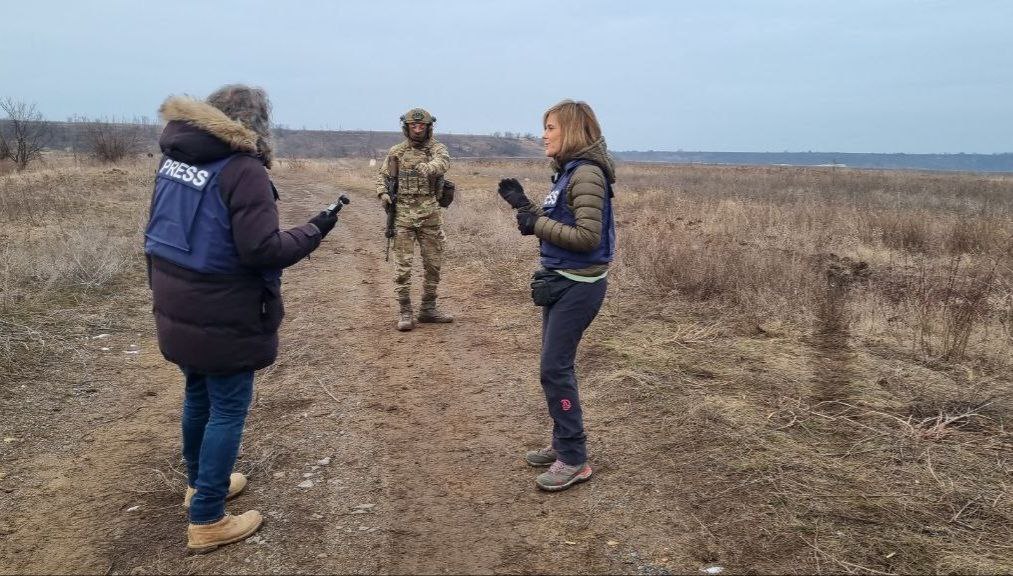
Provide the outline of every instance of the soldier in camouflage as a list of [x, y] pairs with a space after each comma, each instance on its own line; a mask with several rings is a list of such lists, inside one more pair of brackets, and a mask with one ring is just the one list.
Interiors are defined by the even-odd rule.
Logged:
[[392, 201], [386, 186], [388, 179], [397, 178], [396, 210], [394, 246], [395, 270], [395, 290], [400, 306], [397, 329], [403, 331], [414, 328], [413, 311], [410, 294], [411, 272], [415, 241], [418, 242], [424, 270], [424, 279], [421, 305], [417, 318], [419, 322], [449, 323], [454, 319], [436, 307], [437, 289], [444, 252], [445, 240], [438, 197], [442, 189], [443, 177], [448, 169], [450, 160], [447, 148], [433, 137], [433, 128], [436, 118], [424, 109], [414, 108], [401, 116], [402, 130], [406, 139], [392, 147], [380, 168], [376, 184], [377, 196], [387, 209]]

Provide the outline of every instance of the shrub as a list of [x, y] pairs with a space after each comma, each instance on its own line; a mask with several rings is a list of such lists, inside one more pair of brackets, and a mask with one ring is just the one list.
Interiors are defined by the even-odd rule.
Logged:
[[127, 157], [138, 154], [144, 149], [145, 135], [144, 127], [136, 124], [119, 124], [96, 120], [85, 124], [83, 130], [84, 144], [89, 153], [100, 162], [107, 163], [117, 162]]

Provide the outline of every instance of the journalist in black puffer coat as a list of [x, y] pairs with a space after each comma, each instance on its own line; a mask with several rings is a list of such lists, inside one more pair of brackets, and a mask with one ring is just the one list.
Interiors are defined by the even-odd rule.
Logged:
[[225, 499], [236, 495], [247, 485], [245, 476], [233, 472], [252, 395], [254, 371], [274, 363], [278, 349], [278, 329], [284, 313], [281, 297], [281, 270], [308, 256], [337, 222], [337, 216], [323, 211], [304, 225], [280, 231], [276, 202], [278, 195], [267, 174], [272, 160], [269, 133], [269, 102], [264, 90], [231, 84], [220, 89], [203, 102], [187, 98], [169, 98], [159, 110], [167, 123], [159, 142], [164, 155], [158, 166], [145, 239], [158, 340], [164, 357], [179, 366], [185, 378], [182, 418], [182, 451], [189, 481], [183, 504], [189, 509], [188, 549], [202, 552], [246, 538], [260, 527], [263, 517], [254, 509], [235, 517], [225, 513]]

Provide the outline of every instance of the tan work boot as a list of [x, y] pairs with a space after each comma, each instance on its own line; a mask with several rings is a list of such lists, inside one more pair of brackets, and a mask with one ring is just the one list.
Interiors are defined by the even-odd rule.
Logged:
[[410, 299], [404, 299], [399, 301], [400, 305], [399, 318], [398, 317], [397, 329], [400, 331], [411, 331], [414, 327], [413, 312]]
[[188, 540], [187, 545], [188, 550], [198, 553], [204, 553], [212, 551], [221, 546], [242, 540], [250, 536], [260, 528], [263, 522], [263, 516], [256, 510], [250, 510], [238, 516], [227, 514], [220, 520], [211, 524], [201, 525], [189, 524], [187, 531]]
[[[247, 483], [247, 477], [241, 473], [235, 472], [230, 475], [229, 487], [226, 499], [230, 499], [238, 495], [245, 487]], [[183, 505], [184, 509], [189, 509], [192, 499], [196, 492], [196, 489], [192, 487], [187, 487], [185, 494]]]
[[435, 297], [431, 298], [424, 298], [421, 305], [419, 313], [417, 318], [420, 323], [450, 323], [454, 321], [453, 316], [445, 313], [437, 307]]

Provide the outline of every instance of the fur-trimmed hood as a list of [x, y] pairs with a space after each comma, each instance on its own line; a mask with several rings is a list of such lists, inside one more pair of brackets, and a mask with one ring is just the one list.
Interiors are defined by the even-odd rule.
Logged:
[[171, 96], [159, 108], [160, 117], [168, 123], [181, 122], [205, 132], [224, 143], [232, 152], [245, 152], [259, 156], [267, 168], [271, 167], [273, 155], [269, 140], [236, 120], [228, 117], [224, 112], [205, 102], [187, 97]]

